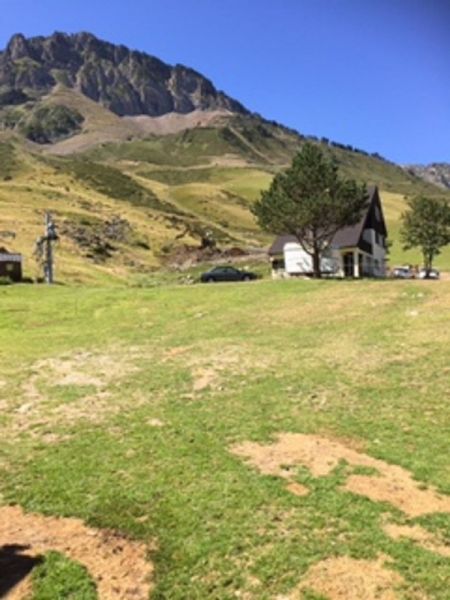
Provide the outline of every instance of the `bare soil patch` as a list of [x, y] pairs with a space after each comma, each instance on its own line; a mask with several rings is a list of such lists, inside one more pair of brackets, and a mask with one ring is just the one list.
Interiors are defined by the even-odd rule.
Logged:
[[23, 580], [8, 593], [5, 597], [6, 600], [29, 600], [29, 598], [32, 598], [32, 584], [30, 576]]
[[[103, 353], [83, 351], [40, 360], [31, 366], [29, 378], [22, 384], [22, 396], [16, 406], [10, 404], [10, 412], [13, 416], [13, 422], [7, 431], [19, 432], [30, 431], [37, 425], [47, 425], [87, 418], [92, 421], [101, 421], [105, 415], [113, 413], [120, 409], [120, 402], [113, 402], [109, 386], [118, 382], [130, 374], [139, 370], [135, 363], [145, 355], [145, 349], [130, 347], [120, 348], [114, 347]], [[72, 386], [81, 390], [78, 398], [69, 402], [52, 403], [44, 390], [59, 387], [63, 388]]]
[[303, 596], [302, 592], [306, 590], [312, 590], [316, 593], [324, 595], [331, 600], [397, 600], [399, 596], [396, 591], [403, 583], [402, 577], [397, 573], [385, 567], [385, 560], [383, 556], [374, 561], [353, 559], [349, 557], [340, 557], [336, 558], [330, 558], [313, 565], [309, 570], [299, 586], [287, 597], [279, 598], [279, 600], [300, 600]]
[[211, 369], [205, 369], [201, 368], [193, 371], [193, 388], [194, 392], [199, 392], [207, 388], [212, 387], [216, 387], [218, 378], [215, 370]]
[[174, 347], [165, 352], [163, 362], [174, 358], [187, 353], [191, 348], [190, 346], [177, 346], [179, 347]]
[[412, 517], [438, 512], [450, 512], [450, 497], [439, 494], [435, 488], [431, 487], [424, 489], [420, 482], [414, 480], [412, 476], [406, 469], [369, 456], [351, 448], [340, 442], [313, 435], [285, 433], [280, 435], [275, 443], [266, 445], [250, 442], [237, 445], [231, 450], [236, 454], [247, 459], [250, 464], [259, 469], [262, 473], [292, 479], [292, 467], [301, 465], [309, 469], [315, 477], [326, 476], [343, 461], [354, 467], [365, 467], [375, 470], [374, 475], [350, 474], [343, 488], [354, 493], [365, 496], [374, 501], [388, 502]]
[[167, 135], [177, 133], [189, 129], [199, 127], [207, 127], [212, 125], [219, 120], [231, 116], [230, 112], [223, 110], [210, 111], [200, 110], [196, 110], [187, 114], [175, 113], [170, 113], [157, 117], [153, 117], [144, 115], [134, 116], [126, 116], [121, 118], [122, 121], [133, 126], [136, 130], [136, 134], [146, 135], [150, 134], [159, 135]]
[[206, 343], [199, 346], [185, 346], [175, 347], [166, 352], [163, 361], [179, 361], [192, 371], [192, 392], [198, 393], [207, 389], [212, 390], [222, 389], [226, 384], [229, 375], [243, 375], [251, 373], [256, 373], [260, 370], [264, 370], [271, 362], [268, 356], [263, 357], [250, 346], [245, 345], [220, 347]]
[[260, 371], [265, 369], [269, 364], [270, 358], [261, 356], [256, 350], [249, 346], [242, 345], [240, 346], [233, 346], [223, 347], [219, 349], [216, 347], [202, 347], [200, 352], [191, 352], [186, 358], [187, 365], [191, 369], [193, 381], [193, 392], [199, 392], [208, 388], [212, 390], [224, 388], [230, 379], [230, 375], [251, 377]]
[[450, 545], [447, 545], [441, 542], [430, 532], [418, 525], [400, 525], [392, 523], [386, 523], [383, 528], [388, 536], [394, 539], [409, 539], [425, 549], [445, 557], [450, 557]]
[[[111, 531], [94, 529], [86, 526], [80, 519], [48, 517], [36, 514], [27, 514], [19, 507], [0, 507], [0, 547], [8, 545], [17, 545], [26, 546], [25, 555], [31, 558], [38, 557], [51, 550], [60, 552], [85, 566], [96, 583], [100, 600], [120, 600], [137, 599], [147, 600], [151, 587], [152, 564], [146, 559], [147, 549], [146, 544], [129, 540]], [[17, 594], [25, 593], [30, 589], [27, 581], [23, 580], [21, 584], [12, 590], [8, 598], [18, 599], [25, 597]]]
[[309, 494], [309, 489], [305, 486], [296, 482], [290, 482], [285, 488], [293, 494], [301, 497]]
[[156, 428], [164, 427], [165, 423], [159, 419], [157, 418], [152, 418], [147, 421], [147, 424], [152, 427], [158, 427]]

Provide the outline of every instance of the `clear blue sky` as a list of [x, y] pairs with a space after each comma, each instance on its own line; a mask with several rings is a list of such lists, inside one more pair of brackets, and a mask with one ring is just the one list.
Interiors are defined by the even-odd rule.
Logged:
[[323, 136], [381, 154], [400, 163], [443, 161], [450, 162], [450, 0], [0, 0], [0, 48], [4, 48], [12, 33], [21, 32], [28, 36], [49, 34], [56, 30], [70, 32], [89, 31], [102, 38], [153, 54], [170, 63], [180, 63], [193, 67], [211, 79], [216, 86], [242, 102], [250, 109], [297, 129], [303, 133]]

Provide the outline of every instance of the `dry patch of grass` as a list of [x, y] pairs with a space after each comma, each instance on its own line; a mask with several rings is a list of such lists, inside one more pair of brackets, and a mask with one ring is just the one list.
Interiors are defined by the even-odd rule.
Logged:
[[[81, 351], [38, 361], [30, 367], [31, 375], [22, 385], [22, 394], [18, 402], [10, 412], [12, 421], [8, 426], [8, 431], [14, 430], [18, 432], [30, 431], [37, 426], [47, 426], [58, 423], [67, 423], [86, 418], [93, 422], [100, 422], [108, 415], [115, 414], [121, 407], [121, 403], [113, 400], [111, 392], [108, 388], [111, 384], [116, 384], [140, 369], [136, 364], [148, 350], [132, 347], [125, 348], [111, 348], [106, 352], [101, 353], [86, 351]], [[51, 395], [57, 389], [63, 390], [75, 390], [77, 396], [69, 402], [53, 402]], [[47, 436], [47, 442], [58, 441], [58, 436], [53, 435]]]
[[386, 534], [390, 537], [396, 540], [401, 539], [407, 539], [413, 541], [423, 548], [440, 555], [444, 557], [450, 558], [450, 545], [447, 545], [441, 542], [430, 532], [418, 525], [400, 525], [393, 523], [386, 523], [383, 528]]
[[408, 471], [399, 466], [390, 464], [357, 451], [339, 442], [314, 435], [294, 434], [287, 433], [279, 436], [275, 444], [263, 445], [253, 442], [246, 442], [236, 446], [231, 450], [236, 454], [245, 458], [264, 474], [281, 476], [288, 479], [292, 479], [292, 467], [301, 465], [309, 469], [315, 477], [328, 476], [343, 461], [354, 467], [363, 467], [375, 470], [376, 474], [350, 474], [347, 478], [344, 489], [366, 497], [377, 502], [388, 502], [412, 517], [438, 512], [450, 512], [450, 497], [441, 495], [433, 488], [424, 489], [420, 482], [414, 480]]
[[386, 557], [380, 557], [375, 561], [354, 559], [349, 557], [339, 557], [337, 558], [330, 558], [313, 565], [309, 570], [299, 586], [288, 596], [278, 596], [278, 600], [301, 600], [304, 591], [311, 590], [318, 594], [324, 595], [330, 600], [398, 600], [399, 596], [396, 591], [403, 583], [402, 577], [397, 573], [385, 567]]
[[305, 486], [296, 482], [290, 482], [286, 487], [287, 490], [293, 494], [301, 497], [309, 494], [309, 489]]
[[163, 361], [176, 361], [184, 363], [190, 370], [192, 375], [192, 387], [194, 392], [201, 392], [206, 389], [219, 390], [224, 386], [228, 375], [241, 376], [253, 376], [264, 369], [271, 364], [268, 356], [262, 357], [248, 344], [224, 346], [219, 347], [215, 344], [202, 344], [185, 347], [175, 347], [166, 352]]
[[[26, 546], [26, 556], [36, 558], [50, 551], [57, 551], [84, 565], [96, 583], [99, 596], [102, 600], [147, 600], [151, 588], [152, 564], [146, 559], [148, 548], [144, 543], [132, 541], [112, 531], [100, 530], [88, 527], [80, 519], [50, 517], [34, 514], [27, 514], [19, 507], [0, 507], [0, 539], [3, 545], [10, 546], [17, 545]], [[29, 588], [28, 584], [22, 584], [15, 597], [19, 600], [19, 593], [27, 592]]]

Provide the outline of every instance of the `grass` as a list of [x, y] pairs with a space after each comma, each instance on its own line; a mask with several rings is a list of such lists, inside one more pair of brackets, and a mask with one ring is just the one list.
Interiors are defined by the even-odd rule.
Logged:
[[411, 174], [395, 164], [370, 156], [350, 152], [337, 148], [333, 148], [330, 152], [337, 162], [341, 173], [348, 177], [354, 178], [369, 185], [377, 185], [382, 188], [385, 192], [392, 193], [396, 193], [408, 196], [422, 194], [434, 196], [448, 194], [445, 190], [441, 190], [435, 186]]
[[0, 179], [8, 180], [12, 177], [15, 172], [17, 168], [17, 163], [15, 155], [15, 151], [14, 147], [12, 143], [4, 142], [0, 142]]
[[86, 570], [80, 565], [69, 560], [62, 554], [55, 552], [51, 552], [46, 555], [44, 562], [33, 571], [33, 600], [50, 600], [55, 598], [68, 599], [79, 598], [85, 600], [95, 600], [97, 596], [94, 582], [90, 578]]
[[[406, 582], [399, 597], [447, 600], [450, 562], [405, 540], [393, 541], [381, 528], [386, 514], [400, 524], [408, 520], [399, 509], [342, 490], [343, 464], [328, 476], [315, 478], [304, 468], [295, 473], [296, 480], [310, 488], [309, 496], [297, 497], [287, 491], [282, 478], [262, 475], [230, 452], [232, 444], [248, 440], [267, 442], [281, 432], [313, 433], [354, 442], [371, 456], [405, 467], [425, 486], [436, 485], [442, 493], [450, 494], [448, 385], [450, 284], [445, 282], [342, 282], [264, 281], [253, 284], [144, 288], [68, 288], [0, 287], [0, 401], [1, 405], [0, 502], [21, 504], [26, 510], [81, 518], [95, 526], [115, 529], [151, 543], [155, 574], [154, 599], [232, 599], [238, 595], [263, 600], [290, 593], [311, 565], [327, 557], [344, 556], [370, 559], [385, 553]], [[52, 359], [71, 365], [77, 374], [96, 375], [109, 395], [105, 404], [81, 381], [78, 395], [71, 382], [66, 391], [54, 366], [37, 373], [37, 362]], [[433, 514], [413, 520], [450, 541], [450, 514]], [[28, 414], [23, 428], [18, 427], [27, 383], [32, 376], [43, 398]], [[51, 593], [66, 579], [56, 567], [43, 578]], [[77, 598], [84, 598], [85, 576], [76, 575]], [[195, 391], [195, 381], [208, 373], [210, 385]]]
[[61, 169], [85, 184], [89, 187], [105, 196], [118, 200], [125, 200], [130, 204], [158, 210], [167, 210], [168, 207], [158, 200], [157, 196], [152, 191], [142, 187], [133, 179], [119, 170], [109, 166], [79, 159], [69, 159], [57, 163], [53, 163], [56, 169]]
[[122, 160], [137, 161], [159, 165], [181, 166], [188, 167], [208, 163], [212, 157], [220, 157], [227, 154], [232, 154], [256, 161], [259, 157], [234, 131], [227, 127], [222, 129], [204, 127], [196, 130], [187, 130], [181, 133], [168, 135], [160, 137], [152, 136], [147, 139], [118, 144], [114, 143], [105, 144], [100, 148], [93, 149], [87, 153], [89, 157], [99, 161], [112, 160]]

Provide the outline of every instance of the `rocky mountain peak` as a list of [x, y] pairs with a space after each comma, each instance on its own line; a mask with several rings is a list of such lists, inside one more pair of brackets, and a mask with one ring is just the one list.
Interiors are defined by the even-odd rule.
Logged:
[[215, 88], [212, 82], [196, 71], [182, 65], [168, 65], [156, 57], [103, 41], [88, 32], [69, 34], [57, 32], [48, 37], [36, 37], [28, 39], [20, 33], [12, 37], [5, 51], [0, 53], [0, 91], [4, 98], [17, 97], [17, 92], [25, 93], [28, 97], [35, 98], [50, 92], [58, 83], [73, 88], [119, 115], [143, 115], [158, 116], [172, 112], [188, 113], [198, 109], [209, 110], [223, 110], [244, 114], [248, 112], [241, 104]]
[[428, 182], [438, 186], [444, 189], [450, 189], [450, 163], [433, 163], [428, 165], [408, 165], [405, 167], [407, 171], [423, 179]]
[[13, 60], [19, 60], [22, 58], [29, 56], [29, 50], [27, 41], [24, 35], [19, 33], [12, 36], [7, 46], [6, 51], [7, 55]]

